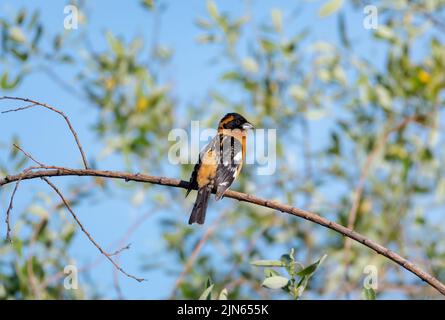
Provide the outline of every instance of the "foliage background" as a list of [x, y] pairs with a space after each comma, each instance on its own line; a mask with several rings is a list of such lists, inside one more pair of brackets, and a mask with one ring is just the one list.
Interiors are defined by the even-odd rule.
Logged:
[[[139, 172], [188, 179], [192, 166], [173, 166], [167, 160], [169, 130], [176, 127], [189, 129], [189, 120], [201, 120], [210, 128], [229, 110], [239, 111], [258, 127], [278, 128], [277, 169], [273, 176], [257, 176], [254, 166], [246, 166], [234, 189], [268, 197], [319, 213], [346, 226], [361, 175], [364, 183], [354, 226], [357, 231], [398, 252], [444, 281], [444, 204], [445, 196], [443, 110], [445, 77], [444, 14], [445, 1], [231, 1], [142, 1], [109, 1], [73, 1], [82, 14], [76, 31], [63, 28], [65, 2], [1, 1], [0, 6], [1, 44], [0, 82], [2, 94], [28, 97], [63, 109], [73, 121], [90, 161], [98, 168]], [[12, 246], [3, 241], [0, 247], [0, 298], [199, 298], [210, 277], [217, 293], [226, 288], [229, 298], [291, 298], [284, 290], [271, 290], [261, 286], [265, 276], [263, 270], [250, 264], [255, 259], [278, 259], [293, 248], [296, 260], [306, 266], [327, 253], [327, 257], [302, 297], [307, 299], [362, 298], [363, 269], [374, 264], [379, 272], [378, 298], [440, 298], [439, 294], [406, 271], [358, 244], [351, 244], [350, 267], [346, 267], [344, 241], [340, 235], [298, 219], [232, 200], [212, 201], [204, 228], [185, 225], [194, 198], [184, 199], [182, 191], [163, 187], [84, 178], [55, 179], [75, 205], [75, 210], [95, 238], [106, 247], [113, 248], [131, 241], [132, 247], [118, 258], [124, 269], [150, 280], [141, 284], [119, 275], [98, 253], [68, 217], [58, 198], [39, 181], [24, 183], [17, 196], [13, 213], [14, 237]], [[0, 174], [15, 173], [26, 165], [26, 160], [11, 147], [15, 141], [44, 163], [76, 167], [82, 163], [62, 120], [43, 110], [32, 110], [0, 116]], [[80, 271], [80, 290], [64, 290], [62, 269], [66, 264], [76, 264]], [[370, 3], [378, 8], [379, 27], [374, 31], [363, 28], [364, 8]], [[12, 186], [0, 190], [1, 207], [6, 211]], [[1, 102], [2, 110], [11, 108], [11, 102]]]

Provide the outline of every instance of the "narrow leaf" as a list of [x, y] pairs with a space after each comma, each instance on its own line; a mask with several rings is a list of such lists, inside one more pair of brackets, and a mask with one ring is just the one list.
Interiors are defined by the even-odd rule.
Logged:
[[289, 280], [287, 278], [280, 276], [273, 276], [265, 279], [262, 284], [264, 286], [271, 289], [279, 289], [284, 287], [288, 284]]
[[228, 298], [228, 292], [226, 288], [224, 288], [220, 293], [219, 298], [217, 299], [222, 300], [227, 300]]
[[263, 267], [282, 267], [286, 265], [281, 261], [275, 260], [258, 260], [250, 262], [251, 265]]
[[324, 254], [319, 260], [312, 264], [302, 270], [298, 272], [298, 276], [309, 276], [313, 274], [319, 267], [322, 263], [326, 257], [328, 255]]
[[340, 9], [343, 4], [343, 0], [329, 0], [320, 8], [319, 12], [319, 16], [322, 17], [326, 17], [334, 13], [338, 10]]
[[212, 290], [214, 286], [214, 284], [211, 285], [206, 289], [205, 290], [201, 295], [199, 298], [199, 300], [211, 300], [211, 296]]

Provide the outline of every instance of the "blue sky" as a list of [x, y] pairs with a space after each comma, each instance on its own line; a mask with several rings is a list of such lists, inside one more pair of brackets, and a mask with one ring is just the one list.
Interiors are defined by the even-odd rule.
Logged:
[[[160, 41], [174, 50], [173, 63], [167, 68], [165, 77], [175, 79], [174, 92], [181, 106], [201, 100], [207, 89], [217, 86], [217, 77], [223, 65], [213, 66], [211, 61], [217, 51], [210, 46], [197, 44], [195, 39], [200, 33], [194, 23], [196, 18], [207, 16], [205, 1], [168, 1], [166, 10], [162, 17]], [[7, 143], [13, 135], [19, 135], [23, 147], [42, 162], [76, 168], [81, 164], [78, 151], [64, 122], [57, 116], [44, 110], [35, 109], [0, 116], [0, 143]], [[162, 252], [162, 243], [159, 239], [160, 230], [155, 218], [146, 221], [131, 238], [132, 249], [124, 253], [120, 260], [123, 267], [131, 273], [148, 278], [147, 282], [141, 284], [119, 275], [125, 298], [156, 299], [168, 296], [176, 277], [167, 277], [161, 270], [145, 273], [140, 270], [140, 265], [152, 256]], [[149, 42], [153, 24], [149, 15], [141, 9], [138, 1], [97, 0], [88, 2], [87, 7], [89, 37], [97, 51], [107, 48], [104, 33], [109, 31], [128, 40], [139, 35]], [[90, 128], [98, 114], [92, 108], [62, 89], [45, 75], [37, 73], [28, 77], [12, 95], [32, 98], [60, 108], [70, 117], [89, 156], [96, 159], [103, 147]], [[93, 235], [105, 247], [115, 242], [140, 215], [152, 209], [148, 203], [136, 208], [110, 193], [101, 193], [76, 208], [78, 215]], [[311, 38], [338, 44], [336, 16], [319, 19], [317, 12], [323, 1], [311, 1], [287, 28], [299, 30], [304, 26], [310, 26], [312, 31]], [[39, 8], [47, 30], [60, 32], [63, 27], [65, 1], [45, 1], [5, 0], [0, 3], [0, 15], [9, 15], [21, 8]], [[352, 42], [360, 47], [359, 52], [378, 61], [383, 56], [369, 39], [370, 33], [361, 27], [362, 14], [346, 9], [347, 20]], [[270, 9], [279, 8], [287, 15], [294, 11], [300, 1], [252, 1], [253, 19], [258, 22], [270, 19]], [[114, 298], [112, 266], [102, 258], [100, 264], [90, 272], [98, 285], [98, 290], [108, 298]], [[96, 259], [99, 253], [80, 232], [71, 251], [79, 266]], [[26, 183], [17, 195], [15, 213], [23, 210], [40, 190], [49, 191], [40, 181]], [[216, 1], [220, 10], [236, 13], [245, 9], [244, 1]], [[101, 160], [99, 168], [121, 170], [123, 165], [119, 157], [111, 157]], [[57, 69], [59, 77], [71, 80], [75, 72], [68, 67]], [[9, 194], [3, 192], [0, 196], [2, 211], [6, 209]], [[55, 177], [54, 181], [63, 187], [69, 185], [68, 179]], [[0, 105], [2, 110], [16, 104], [4, 102]], [[0, 158], [5, 162], [6, 154], [0, 154]]]

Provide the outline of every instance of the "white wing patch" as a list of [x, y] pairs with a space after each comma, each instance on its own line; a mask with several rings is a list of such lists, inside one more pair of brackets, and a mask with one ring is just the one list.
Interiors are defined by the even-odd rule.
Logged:
[[234, 160], [236, 164], [237, 163], [241, 161], [242, 159], [242, 152], [240, 151], [234, 156]]

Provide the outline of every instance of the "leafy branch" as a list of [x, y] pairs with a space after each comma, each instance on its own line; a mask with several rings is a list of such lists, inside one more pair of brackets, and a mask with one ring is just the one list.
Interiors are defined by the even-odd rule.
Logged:
[[[442, 294], [445, 295], [445, 285], [436, 278], [423, 270], [417, 265], [382, 245], [344, 226], [329, 220], [315, 213], [271, 200], [265, 199], [252, 195], [229, 190], [225, 194], [225, 198], [230, 198], [241, 201], [268, 208], [299, 217], [332, 230], [365, 246], [384, 256], [414, 274]], [[177, 179], [159, 176], [154, 176], [137, 173], [133, 173], [88, 169], [78, 169], [55, 166], [50, 166], [39, 164], [39, 165], [28, 168], [17, 174], [13, 175], [8, 175], [0, 179], [0, 187], [16, 182], [16, 186], [12, 195], [17, 191], [18, 183], [25, 180], [63, 176], [82, 176], [99, 177], [155, 184], [186, 189], [190, 186], [188, 182]], [[10, 99], [28, 101], [32, 101], [28, 99], [3, 97], [3, 99]], [[8, 211], [7, 219], [9, 222], [9, 210]], [[12, 198], [10, 208], [12, 208]], [[71, 132], [75, 133], [74, 128]], [[321, 263], [319, 260], [317, 266]]]
[[[310, 279], [315, 273], [328, 255], [324, 255], [310, 266], [305, 267], [300, 263], [295, 260], [295, 252], [292, 247], [289, 254], [283, 254], [280, 260], [258, 260], [250, 262], [253, 266], [266, 267], [264, 270], [265, 278], [262, 285], [270, 289], [281, 289], [288, 293], [295, 299], [299, 299], [302, 295], [307, 286]], [[269, 269], [278, 267], [283, 268], [287, 271], [290, 278], [284, 276], [274, 269]]]

